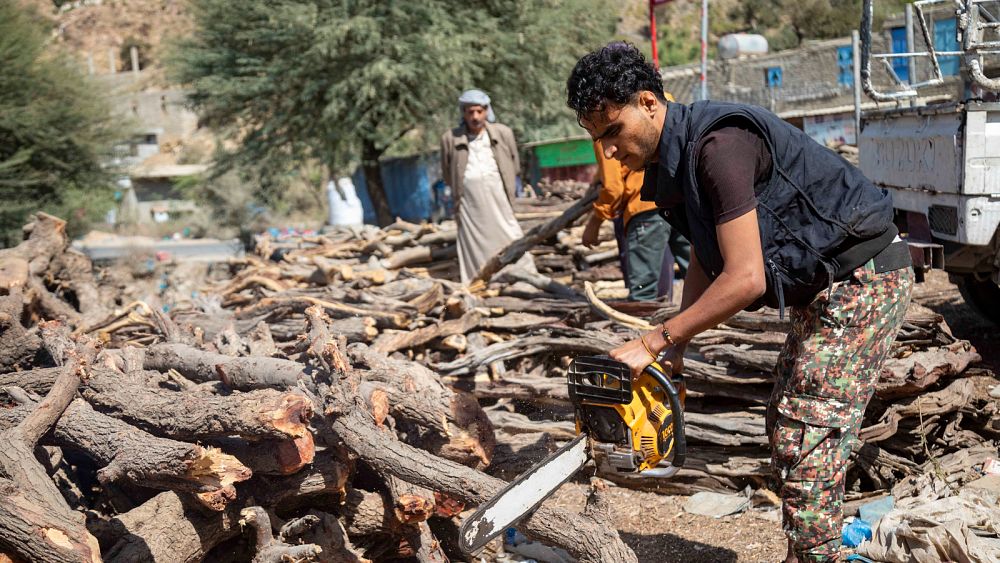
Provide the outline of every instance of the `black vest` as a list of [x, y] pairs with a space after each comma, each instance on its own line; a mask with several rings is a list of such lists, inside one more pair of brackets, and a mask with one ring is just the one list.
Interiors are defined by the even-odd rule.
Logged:
[[[850, 269], [864, 263], [889, 244], [895, 235], [891, 197], [887, 192], [874, 186], [857, 168], [772, 113], [754, 106], [706, 101], [687, 106], [669, 102], [659, 149], [659, 161], [642, 188], [641, 199], [654, 202], [665, 211], [666, 219], [689, 239], [706, 274], [713, 280], [723, 271], [723, 260], [718, 242], [713, 210], [696, 177], [695, 149], [702, 137], [727, 119], [741, 118], [761, 135], [767, 144], [773, 162], [771, 177], [756, 186], [757, 210], [767, 283], [767, 290], [762, 298], [747, 309], [755, 309], [765, 304], [783, 310], [786, 305], [797, 306], [807, 305], [844, 270], [845, 262], [857, 261]], [[865, 241], [876, 241], [874, 249], [859, 258], [851, 247], [865, 247]]]

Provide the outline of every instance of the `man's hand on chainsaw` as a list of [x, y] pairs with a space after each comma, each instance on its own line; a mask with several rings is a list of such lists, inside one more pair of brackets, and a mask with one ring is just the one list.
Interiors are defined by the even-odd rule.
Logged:
[[608, 354], [614, 359], [625, 363], [630, 367], [633, 379], [637, 379], [644, 369], [654, 361], [656, 356], [662, 356], [660, 363], [662, 368], [669, 373], [678, 374], [683, 371], [683, 347], [667, 345], [659, 332], [654, 330], [643, 334], [640, 339], [632, 340], [613, 350]]

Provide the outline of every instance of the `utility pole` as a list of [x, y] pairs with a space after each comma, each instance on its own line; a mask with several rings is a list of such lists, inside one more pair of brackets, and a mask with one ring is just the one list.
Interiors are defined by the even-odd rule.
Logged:
[[708, 100], [707, 71], [707, 52], [708, 30], [708, 0], [702, 0], [701, 17], [701, 61], [700, 84], [700, 100]]
[[854, 95], [854, 114], [855, 136], [855, 146], [858, 146], [861, 132], [861, 96], [862, 90], [860, 69], [861, 67], [860, 38], [859, 31], [855, 29], [852, 32], [852, 54], [853, 62], [852, 66]]
[[649, 0], [649, 24], [651, 43], [651, 48], [652, 60], [655, 68], [659, 69], [659, 64], [657, 44], [657, 38], [655, 16], [655, 8], [657, 5], [666, 4], [672, 0]]

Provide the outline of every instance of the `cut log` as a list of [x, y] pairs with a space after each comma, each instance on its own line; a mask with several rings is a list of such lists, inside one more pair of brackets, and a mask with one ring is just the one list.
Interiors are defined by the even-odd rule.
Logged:
[[300, 438], [309, 432], [307, 425], [312, 415], [311, 402], [301, 395], [270, 390], [258, 390], [226, 395], [206, 394], [199, 391], [172, 391], [147, 385], [145, 374], [121, 374], [104, 370], [97, 370], [84, 393], [85, 398], [102, 412], [126, 421], [153, 434], [178, 440], [192, 441], [231, 436], [239, 436], [250, 440]]
[[382, 261], [382, 266], [388, 269], [392, 270], [414, 265], [426, 263], [435, 261], [455, 258], [457, 255], [457, 246], [453, 245], [449, 245], [442, 248], [423, 246], [414, 247], [394, 252], [389, 258]]
[[443, 375], [463, 375], [473, 373], [475, 369], [499, 360], [509, 360], [541, 353], [555, 354], [562, 353], [595, 354], [604, 354], [616, 347], [616, 343], [605, 340], [598, 337], [565, 338], [541, 336], [531, 336], [525, 338], [494, 344], [484, 349], [451, 362], [440, 363], [434, 368]]
[[241, 534], [236, 511], [232, 509], [222, 512], [206, 511], [190, 498], [183, 499], [176, 492], [168, 491], [159, 494], [139, 507], [113, 518], [111, 523], [112, 527], [120, 531], [121, 538], [105, 552], [105, 563], [132, 563], [140, 561], [158, 562], [199, 563], [211, 549], [224, 541]]
[[411, 443], [454, 461], [476, 467], [483, 467], [489, 464], [495, 442], [492, 425], [475, 398], [445, 387], [434, 373], [419, 364], [391, 359], [374, 350], [359, 344], [349, 346], [348, 354], [353, 362], [369, 367], [368, 371], [358, 370], [365, 380], [382, 383], [389, 402], [389, 410], [399, 424], [409, 422], [412, 432]]
[[303, 561], [312, 560], [318, 557], [323, 550], [316, 544], [290, 545], [273, 537], [269, 515], [264, 509], [258, 506], [243, 508], [240, 513], [241, 518], [240, 523], [245, 526], [250, 526], [255, 532], [255, 555], [251, 563], [282, 563], [288, 561]]
[[[116, 419], [100, 414], [81, 399], [75, 399], [56, 423], [51, 439], [43, 442], [84, 452], [102, 467], [97, 473], [98, 479], [103, 483], [125, 480], [144, 487], [201, 493], [203, 499], [216, 509], [220, 509], [237, 495], [233, 484], [249, 479], [252, 473], [234, 457], [212, 448], [156, 437]], [[17, 425], [34, 405], [0, 410], [0, 427]]]
[[0, 371], [8, 371], [28, 365], [42, 345], [41, 340], [36, 333], [25, 328], [21, 323], [25, 302], [21, 286], [15, 286], [9, 289], [9, 294], [5, 296], [0, 296]]
[[[505, 487], [505, 482], [392, 440], [376, 429], [370, 418], [365, 418], [364, 413], [348, 405], [333, 406], [329, 414], [337, 413], [332, 422], [332, 429], [354, 453], [380, 469], [408, 482], [442, 492], [472, 504], [481, 504]], [[525, 533], [545, 543], [561, 547], [583, 562], [637, 562], [635, 555], [622, 541], [616, 532], [605, 522], [597, 522], [582, 516], [551, 508], [544, 504], [519, 525]]]
[[260, 316], [276, 310], [285, 309], [297, 312], [304, 312], [306, 308], [315, 305], [322, 307], [325, 312], [336, 318], [353, 317], [370, 317], [375, 319], [380, 326], [386, 326], [392, 328], [406, 328], [409, 322], [406, 315], [399, 313], [393, 313], [361, 308], [354, 306], [308, 296], [293, 296], [285, 297], [277, 296], [262, 299], [253, 305], [236, 311], [237, 318], [246, 319]]
[[0, 433], [0, 443], [5, 444], [0, 450], [0, 551], [26, 561], [66, 562], [101, 561], [100, 550], [97, 541], [85, 528], [83, 515], [69, 507], [64, 498], [41, 464], [35, 459], [34, 450], [42, 436], [49, 432], [75, 396], [77, 387], [96, 353], [91, 345], [84, 344], [77, 351], [70, 351], [71, 359], [47, 396], [31, 413], [15, 426]]
[[417, 347], [438, 338], [442, 338], [467, 333], [479, 326], [482, 319], [480, 314], [474, 311], [465, 314], [460, 318], [437, 323], [411, 331], [386, 334], [379, 338], [372, 348], [386, 355], [398, 350]]
[[238, 459], [240, 463], [250, 468], [255, 475], [291, 475], [301, 470], [313, 462], [315, 457], [315, 446], [313, 437], [310, 432], [300, 437], [284, 440], [265, 440], [253, 442], [232, 438], [213, 442], [224, 451]]
[[309, 378], [303, 371], [303, 365], [296, 362], [277, 358], [247, 357], [236, 358], [212, 352], [207, 352], [186, 344], [164, 343], [154, 345], [147, 349], [143, 361], [143, 367], [148, 370], [167, 371], [173, 369], [195, 382], [221, 381], [233, 389], [246, 390], [268, 387], [285, 388], [294, 387], [298, 380]]

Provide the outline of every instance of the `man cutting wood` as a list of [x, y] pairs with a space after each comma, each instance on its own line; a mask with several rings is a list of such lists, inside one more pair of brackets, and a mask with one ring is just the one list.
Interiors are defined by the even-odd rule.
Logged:
[[755, 106], [704, 101], [686, 105], [666, 101], [660, 74], [631, 44], [613, 43], [580, 59], [568, 79], [568, 103], [591, 136], [602, 143], [606, 155], [635, 170], [646, 170], [641, 199], [655, 202], [667, 220], [692, 242], [691, 260], [684, 287], [680, 314], [610, 353], [638, 373], [660, 355], [677, 374], [682, 370], [684, 348], [694, 335], [722, 323], [739, 311], [769, 305], [791, 315], [792, 327], [775, 368], [776, 383], [768, 405], [767, 423], [775, 475], [781, 483], [784, 528], [788, 537], [788, 561], [837, 561], [839, 556], [845, 476], [849, 456], [884, 359], [905, 316], [913, 280], [908, 249], [894, 226], [891, 198], [850, 164], [770, 112]]

